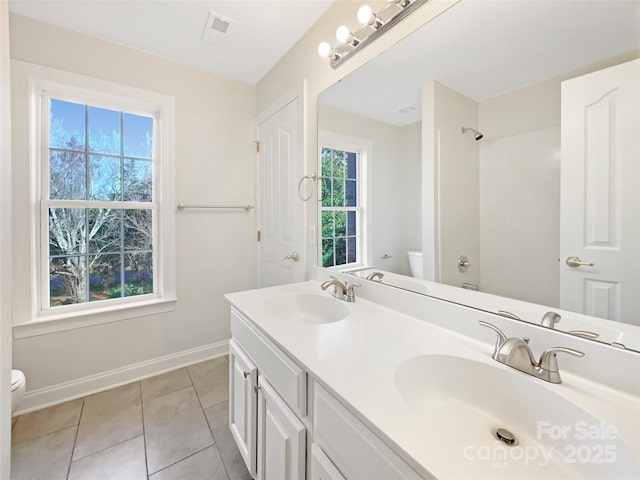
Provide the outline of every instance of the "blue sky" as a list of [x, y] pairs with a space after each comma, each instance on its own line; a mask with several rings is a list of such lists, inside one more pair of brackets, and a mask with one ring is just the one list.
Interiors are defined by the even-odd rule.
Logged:
[[[119, 147], [114, 140], [120, 137], [120, 112], [94, 107], [89, 107], [89, 129], [91, 141], [91, 150], [102, 153], [119, 154]], [[62, 147], [74, 134], [84, 148], [85, 130], [85, 105], [55, 99], [51, 99], [51, 117], [62, 120], [64, 131], [63, 139], [59, 142], [52, 138], [52, 147]], [[124, 113], [124, 154], [128, 156], [151, 158], [151, 152], [148, 146], [147, 138], [151, 138], [153, 131], [153, 119], [149, 117]]]

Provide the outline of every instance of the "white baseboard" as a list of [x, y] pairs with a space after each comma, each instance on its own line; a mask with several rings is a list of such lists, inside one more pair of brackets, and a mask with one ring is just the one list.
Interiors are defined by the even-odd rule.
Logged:
[[27, 392], [23, 398], [18, 409], [13, 415], [20, 415], [109, 389], [190, 365], [228, 354], [229, 342], [225, 341], [220, 342], [130, 365], [98, 374]]

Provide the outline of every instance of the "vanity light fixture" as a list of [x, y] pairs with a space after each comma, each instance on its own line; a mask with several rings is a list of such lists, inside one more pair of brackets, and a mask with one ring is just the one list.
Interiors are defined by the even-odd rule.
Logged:
[[338, 44], [335, 48], [328, 43], [323, 41], [318, 47], [318, 54], [323, 58], [328, 58], [332, 68], [336, 68], [353, 55], [397, 24], [420, 7], [430, 0], [387, 0], [386, 6], [376, 14], [369, 5], [362, 5], [357, 12], [357, 19], [360, 25], [353, 33], [347, 26], [339, 26], [336, 33]]

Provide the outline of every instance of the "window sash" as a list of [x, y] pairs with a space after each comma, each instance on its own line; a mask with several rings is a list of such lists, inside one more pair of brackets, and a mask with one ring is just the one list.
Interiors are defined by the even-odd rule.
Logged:
[[[111, 305], [133, 304], [161, 298], [161, 272], [162, 264], [160, 256], [159, 213], [160, 206], [159, 195], [159, 170], [162, 163], [160, 155], [160, 119], [157, 112], [138, 108], [130, 108], [122, 103], [105, 101], [105, 96], [95, 102], [91, 93], [84, 95], [67, 95], [63, 93], [42, 92], [39, 104], [40, 159], [39, 163], [40, 205], [39, 211], [40, 235], [38, 239], [40, 260], [38, 264], [39, 290], [37, 297], [37, 311], [45, 313], [56, 313], [86, 311], [102, 309], [106, 304]], [[52, 307], [50, 303], [50, 264], [49, 245], [49, 208], [109, 209], [120, 210], [152, 210], [152, 245], [153, 293]], [[97, 155], [104, 157], [152, 162], [152, 202], [107, 201], [97, 200], [66, 200], [50, 198], [50, 151], [66, 151], [87, 155]], [[50, 147], [50, 107], [52, 99], [72, 102], [88, 106], [108, 109], [121, 112], [153, 117], [152, 143], [152, 159], [124, 155], [123, 147], [122, 114], [120, 118], [121, 128], [120, 154], [103, 154], [90, 151], [89, 142], [85, 140], [85, 150], [70, 150]], [[86, 138], [89, 134], [89, 125], [85, 123]], [[78, 256], [88, 257], [92, 255], [88, 251]], [[124, 250], [112, 253], [122, 254]], [[128, 250], [124, 253], [137, 253]], [[87, 174], [87, 182], [91, 181]], [[85, 288], [89, 289], [89, 282]]]
[[[355, 178], [349, 178], [345, 175], [344, 180], [356, 180], [356, 196], [357, 200], [355, 206], [326, 206], [322, 205], [322, 197], [319, 202], [320, 208], [320, 231], [319, 254], [320, 263], [322, 264], [323, 240], [328, 239], [334, 240], [334, 255], [335, 253], [335, 239], [356, 238], [356, 258], [355, 262], [348, 262], [333, 266], [338, 267], [356, 265], [363, 262], [363, 248], [364, 244], [362, 222], [362, 217], [363, 209], [361, 204], [363, 184], [361, 172], [362, 172], [362, 149], [340, 144], [340, 142], [323, 142], [320, 147], [319, 151], [320, 155], [320, 171], [323, 171], [322, 149], [326, 149], [342, 151], [356, 154], [356, 171]], [[322, 212], [356, 212], [356, 235], [334, 235], [330, 237], [324, 237], [322, 234]], [[347, 252], [345, 252], [345, 258], [347, 258]], [[337, 178], [332, 176], [332, 179]]]

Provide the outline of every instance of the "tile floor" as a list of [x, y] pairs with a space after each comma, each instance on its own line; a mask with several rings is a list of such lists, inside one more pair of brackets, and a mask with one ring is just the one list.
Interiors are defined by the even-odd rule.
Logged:
[[228, 357], [221, 357], [137, 382], [14, 418], [12, 433], [12, 480], [139, 480], [251, 480], [227, 425], [228, 407]]

